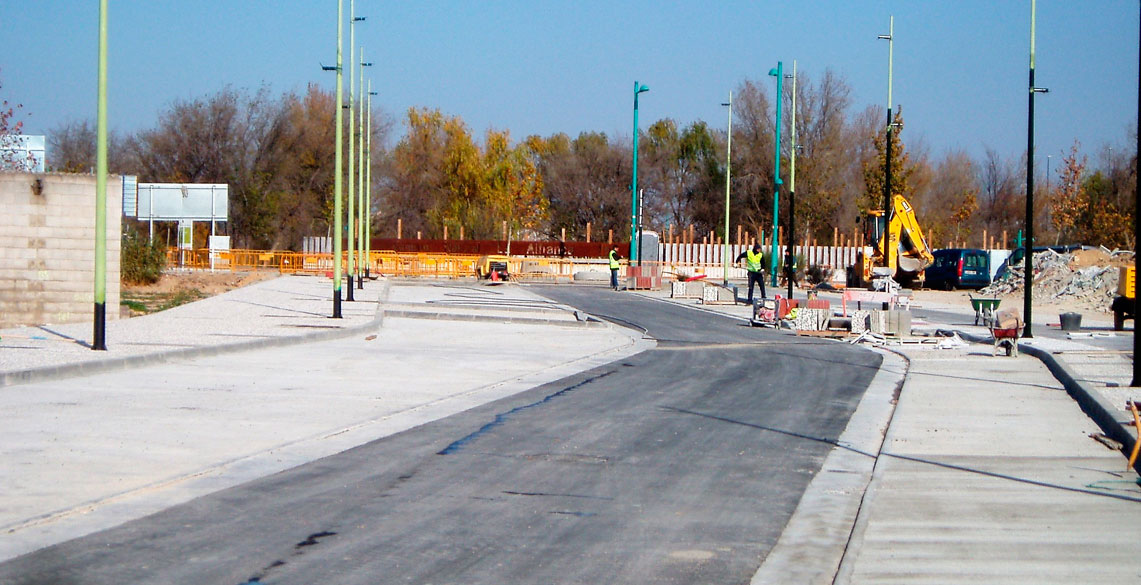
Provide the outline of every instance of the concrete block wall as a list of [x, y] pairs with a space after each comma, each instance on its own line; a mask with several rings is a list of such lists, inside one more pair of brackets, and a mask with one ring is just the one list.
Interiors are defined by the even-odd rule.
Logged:
[[[92, 321], [94, 308], [96, 179], [95, 175], [55, 173], [44, 174], [0, 173], [0, 328], [17, 326]], [[120, 260], [122, 201], [119, 177], [109, 177], [107, 198], [106, 303], [107, 320], [119, 316], [120, 289]], [[33, 187], [38, 178], [43, 186], [37, 195]]]

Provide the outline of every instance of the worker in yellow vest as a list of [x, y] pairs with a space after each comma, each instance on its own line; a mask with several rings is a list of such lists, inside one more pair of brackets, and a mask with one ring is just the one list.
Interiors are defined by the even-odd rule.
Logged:
[[618, 283], [618, 271], [620, 267], [618, 248], [617, 246], [613, 246], [608, 255], [611, 276], [610, 285], [612, 289], [616, 291], [619, 290]]
[[767, 298], [764, 283], [763, 255], [759, 244], [755, 243], [751, 249], [747, 249], [736, 258], [735, 262], [745, 261], [748, 278], [749, 287], [748, 292], [748, 300], [749, 304], [753, 304], [753, 290], [755, 282], [760, 285], [761, 299]]

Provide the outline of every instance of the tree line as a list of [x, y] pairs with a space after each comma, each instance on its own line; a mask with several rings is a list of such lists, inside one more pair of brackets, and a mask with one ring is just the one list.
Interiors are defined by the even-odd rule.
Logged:
[[[379, 110], [373, 112], [372, 233], [378, 237], [396, 237], [398, 219], [405, 236], [493, 239], [501, 237], [504, 221], [514, 239], [586, 239], [588, 224], [596, 241], [612, 230], [617, 241], [629, 232], [632, 155], [631, 138], [590, 131], [513, 139], [507, 130], [488, 130], [478, 139], [460, 117], [425, 108], [410, 108], [402, 118], [403, 135], [394, 136], [395, 119]], [[230, 233], [236, 248], [298, 249], [304, 236], [331, 235], [333, 200], [335, 96], [312, 84], [303, 93], [224, 89], [212, 95], [174, 102], [152, 128], [124, 136], [113, 134], [110, 155], [111, 172], [138, 175], [140, 182], [217, 182], [230, 184]], [[801, 74], [796, 88], [796, 240], [831, 244], [834, 231], [851, 235], [862, 212], [882, 207], [886, 132], [881, 107], [856, 108], [844, 77], [827, 69], [816, 78]], [[901, 111], [893, 135], [893, 191], [910, 199], [929, 238], [936, 247], [955, 245], [981, 246], [1006, 234], [1008, 246], [1025, 222], [1025, 156], [1009, 160], [990, 148], [977, 160], [960, 150], [934, 155], [921, 139], [910, 143]], [[640, 129], [638, 185], [644, 189], [643, 226], [662, 232], [687, 228], [723, 239], [727, 134], [699, 120], [684, 126], [666, 117]], [[1047, 176], [1036, 178], [1036, 237], [1040, 245], [1063, 243], [1131, 247], [1137, 158], [1131, 150], [1104, 146], [1092, 164], [1076, 142]], [[731, 174], [731, 241], [739, 224], [751, 233], [771, 227], [774, 191], [774, 97], [764, 79], [746, 79], [734, 90]], [[48, 132], [48, 165], [55, 170], [83, 172], [94, 166], [94, 125], [89, 122], [68, 122]], [[787, 225], [791, 154], [791, 87], [783, 98], [781, 224]]]

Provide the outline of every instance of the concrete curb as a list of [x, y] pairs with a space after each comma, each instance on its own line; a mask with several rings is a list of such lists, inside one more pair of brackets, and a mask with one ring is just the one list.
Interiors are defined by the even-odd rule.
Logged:
[[594, 327], [605, 326], [604, 323], [592, 317], [582, 321], [578, 320], [572, 321], [556, 319], [525, 317], [494, 316], [474, 314], [454, 313], [443, 311], [434, 312], [424, 311], [393, 310], [381, 308], [383, 314], [390, 317], [435, 320], [521, 324], [549, 325], [567, 327]]
[[267, 338], [222, 345], [194, 347], [140, 355], [97, 360], [4, 373], [0, 373], [0, 387], [39, 382], [51, 381], [165, 363], [173, 360], [200, 358], [260, 349], [291, 346], [306, 343], [340, 339], [380, 327], [383, 323], [384, 313], [381, 308], [389, 290], [389, 283], [385, 282], [377, 306], [376, 316], [366, 323], [332, 330], [296, 335]]
[[668, 298], [662, 298], [653, 296], [635, 291], [628, 291], [631, 293], [642, 297], [649, 300], [681, 306], [693, 310], [699, 311], [742, 322], [751, 324], [751, 320], [747, 318], [734, 315], [713, 309], [700, 305], [695, 305], [680, 303], [673, 301]]
[[[1134, 447], [1137, 438], [1131, 432], [1126, 420], [1120, 420], [1116, 409], [1097, 392], [1081, 381], [1067, 364], [1047, 350], [1024, 343], [1018, 343], [1019, 351], [1033, 356], [1041, 361], [1058, 381], [1062, 383], [1068, 394], [1077, 402], [1080, 407], [1101, 429], [1104, 434], [1123, 445], [1123, 452], [1128, 456]], [[991, 338], [986, 338], [954, 329], [963, 338], [975, 343], [989, 343]], [[1141, 459], [1134, 466], [1137, 471], [1141, 473]]]
[[782, 531], [778, 541], [752, 579], [750, 585], [832, 585], [857, 529], [859, 515], [895, 410], [894, 399], [907, 378], [908, 364], [906, 357], [888, 350], [880, 350], [884, 360], [841, 435], [805, 491], [792, 516]]

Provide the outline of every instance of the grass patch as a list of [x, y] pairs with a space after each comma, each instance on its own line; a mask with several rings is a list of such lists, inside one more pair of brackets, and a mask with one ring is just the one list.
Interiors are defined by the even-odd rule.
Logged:
[[143, 315], [165, 310], [209, 297], [203, 291], [193, 289], [181, 289], [171, 292], [158, 293], [122, 291], [120, 304], [129, 308], [134, 315]]

